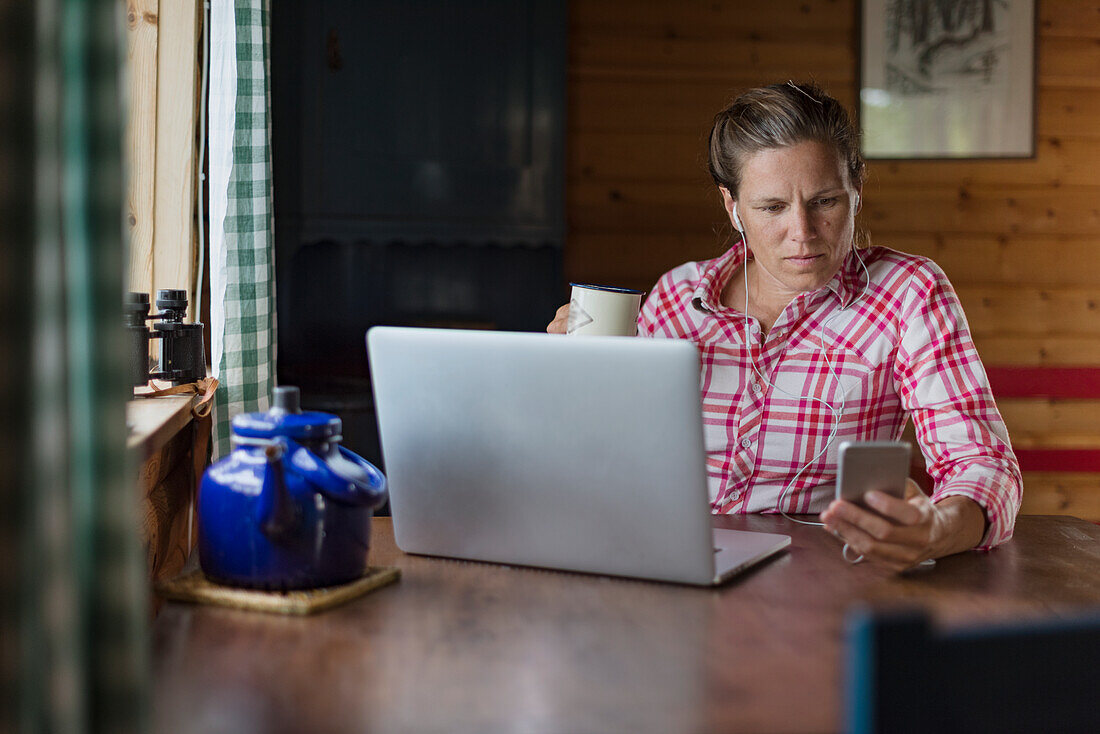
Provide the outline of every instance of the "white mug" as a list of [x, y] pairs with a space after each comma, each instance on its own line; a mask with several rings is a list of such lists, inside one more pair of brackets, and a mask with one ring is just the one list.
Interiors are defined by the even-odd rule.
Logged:
[[566, 333], [570, 335], [601, 336], [637, 336], [637, 323], [643, 291], [607, 286], [576, 283], [571, 283], [572, 289]]

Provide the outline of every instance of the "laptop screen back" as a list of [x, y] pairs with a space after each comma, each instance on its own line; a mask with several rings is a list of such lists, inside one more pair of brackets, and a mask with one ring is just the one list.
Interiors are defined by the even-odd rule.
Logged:
[[368, 333], [369, 358], [397, 544], [406, 552], [707, 584], [715, 574], [700, 411], [698, 353], [688, 341], [613, 337], [567, 337], [538, 334], [376, 327]]

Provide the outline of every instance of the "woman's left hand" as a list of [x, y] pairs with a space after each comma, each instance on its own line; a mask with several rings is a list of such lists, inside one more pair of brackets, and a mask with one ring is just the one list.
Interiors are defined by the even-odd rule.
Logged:
[[935, 505], [919, 488], [913, 480], [908, 479], [904, 500], [876, 491], [867, 493], [863, 501], [876, 512], [871, 512], [845, 500], [834, 500], [821, 515], [825, 528], [849, 544], [852, 552], [862, 555], [864, 559], [898, 571], [906, 570], [926, 559], [940, 557], [972, 548], [981, 540], [985, 526], [984, 511], [974, 502], [964, 497], [950, 496]]

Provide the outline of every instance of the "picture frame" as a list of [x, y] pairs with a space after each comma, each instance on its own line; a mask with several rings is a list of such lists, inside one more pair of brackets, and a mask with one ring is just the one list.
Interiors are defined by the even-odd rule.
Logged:
[[863, 0], [860, 7], [860, 50], [859, 115], [863, 133], [863, 154], [868, 159], [1030, 158], [1035, 156], [1036, 1], [1030, 0]]

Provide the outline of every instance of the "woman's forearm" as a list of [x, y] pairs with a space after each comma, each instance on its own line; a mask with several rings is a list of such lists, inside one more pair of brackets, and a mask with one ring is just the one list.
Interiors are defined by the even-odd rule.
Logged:
[[980, 543], [985, 534], [987, 523], [984, 511], [975, 501], [963, 496], [948, 496], [934, 504], [940, 517], [938, 523], [940, 527], [933, 542], [933, 557], [942, 557], [972, 549]]

